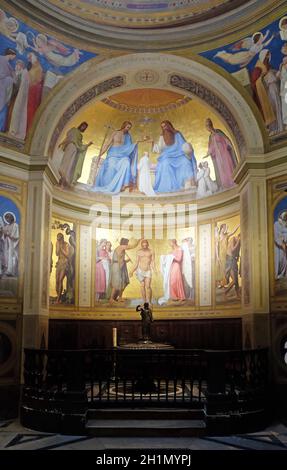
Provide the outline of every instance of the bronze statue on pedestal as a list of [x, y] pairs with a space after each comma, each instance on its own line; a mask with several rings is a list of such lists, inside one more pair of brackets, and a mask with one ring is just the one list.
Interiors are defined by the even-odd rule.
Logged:
[[141, 316], [142, 322], [142, 341], [145, 343], [150, 343], [151, 341], [151, 324], [153, 321], [153, 317], [151, 308], [149, 307], [149, 303], [145, 302], [143, 306], [139, 305], [136, 307], [136, 311], [139, 311]]

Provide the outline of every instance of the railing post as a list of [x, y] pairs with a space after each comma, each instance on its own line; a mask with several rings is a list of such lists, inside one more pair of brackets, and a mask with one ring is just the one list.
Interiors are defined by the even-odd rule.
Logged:
[[82, 402], [87, 402], [87, 396], [85, 378], [85, 351], [67, 351], [66, 372], [66, 376], [67, 392], [66, 397], [69, 401]]
[[230, 400], [226, 392], [226, 353], [219, 351], [207, 352], [207, 414], [215, 414], [219, 412], [229, 411], [229, 404]]

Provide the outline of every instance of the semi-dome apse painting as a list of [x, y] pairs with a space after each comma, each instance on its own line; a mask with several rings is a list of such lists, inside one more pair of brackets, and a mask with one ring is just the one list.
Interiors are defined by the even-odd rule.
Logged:
[[54, 153], [53, 160], [60, 173], [60, 188], [75, 191], [88, 191], [91, 196], [100, 194], [156, 197], [164, 196], [168, 193], [189, 193], [192, 198], [203, 198], [234, 187], [233, 173], [238, 161], [231, 133], [213, 111], [200, 102], [189, 97], [168, 90], [152, 89], [138, 89], [116, 94], [99, 102], [89, 104], [67, 124], [58, 141]]

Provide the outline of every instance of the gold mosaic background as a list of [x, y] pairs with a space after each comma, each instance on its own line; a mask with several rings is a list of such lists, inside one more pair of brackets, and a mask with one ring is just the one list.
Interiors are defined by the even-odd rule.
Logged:
[[[78, 125], [83, 121], [87, 121], [89, 125], [88, 129], [84, 132], [84, 142], [94, 141], [94, 144], [88, 150], [85, 161], [81, 178], [78, 182], [87, 183], [91, 165], [92, 158], [98, 154], [107, 131], [106, 125], [110, 125], [114, 129], [118, 129], [124, 121], [128, 120], [133, 123], [133, 127], [131, 131], [131, 135], [134, 141], [141, 139], [146, 135], [152, 138], [156, 142], [158, 139], [161, 131], [160, 126], [161, 121], [166, 120], [170, 120], [173, 124], [175, 128], [182, 132], [186, 140], [192, 143], [198, 164], [207, 153], [209, 133], [205, 127], [205, 121], [207, 117], [211, 118], [214, 124], [215, 128], [219, 128], [225, 132], [232, 141], [232, 136], [226, 127], [213, 111], [199, 101], [193, 100], [177, 108], [162, 113], [150, 114], [146, 114], [132, 113], [116, 109], [102, 102], [90, 103], [71, 119], [68, 124], [64, 129], [59, 141], [61, 142], [69, 129]], [[156, 93], [146, 95], [146, 106], [157, 106], [175, 103], [181, 95], [168, 91], [166, 93], [162, 90], [158, 90], [158, 99], [156, 99]], [[144, 103], [144, 99], [142, 93], [135, 89], [134, 91], [126, 92], [115, 95], [118, 103], [126, 104], [135, 106], [141, 99], [139, 109]], [[151, 153], [151, 144], [145, 143], [139, 143], [139, 159], [145, 150], [150, 152], [150, 161], [155, 164], [159, 154]], [[215, 179], [212, 163], [210, 157], [206, 159], [211, 169], [211, 177]], [[110, 129], [107, 135], [111, 135], [112, 129]]]

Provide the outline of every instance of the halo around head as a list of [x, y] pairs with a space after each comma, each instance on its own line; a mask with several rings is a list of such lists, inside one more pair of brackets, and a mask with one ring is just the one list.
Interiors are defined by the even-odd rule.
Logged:
[[14, 217], [14, 222], [16, 222], [16, 218], [15, 214], [11, 211], [8, 211], [4, 213], [3, 216], [3, 220], [7, 223], [9, 223], [6, 218], [7, 215], [12, 215], [13, 219]]
[[263, 35], [263, 33], [259, 31], [255, 32], [252, 36], [252, 40], [254, 40], [257, 35], [260, 35], [262, 39]]
[[279, 22], [279, 29], [282, 30], [282, 24], [284, 20], [287, 20], [287, 16], [285, 16], [281, 18]]

